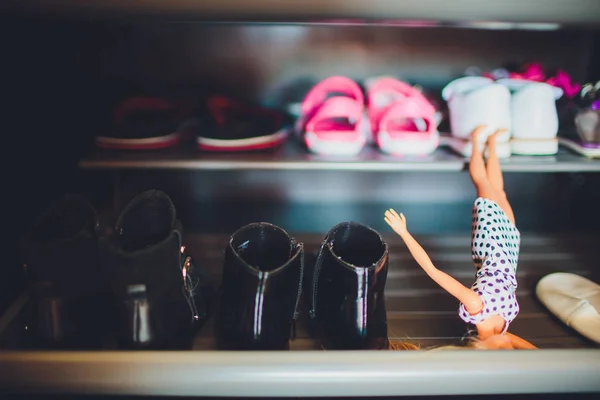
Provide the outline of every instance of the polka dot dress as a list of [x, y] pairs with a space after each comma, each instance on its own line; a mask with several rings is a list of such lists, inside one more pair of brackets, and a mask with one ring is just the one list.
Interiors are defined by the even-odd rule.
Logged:
[[517, 287], [516, 274], [520, 241], [520, 233], [497, 203], [485, 198], [477, 198], [473, 208], [472, 231], [472, 257], [477, 268], [476, 281], [470, 288], [480, 295], [484, 303], [483, 310], [475, 315], [470, 315], [461, 303], [459, 310], [459, 315], [465, 322], [475, 324], [481, 322], [494, 315], [499, 315], [506, 321], [504, 333], [519, 311], [519, 305], [517, 301], [515, 292]]

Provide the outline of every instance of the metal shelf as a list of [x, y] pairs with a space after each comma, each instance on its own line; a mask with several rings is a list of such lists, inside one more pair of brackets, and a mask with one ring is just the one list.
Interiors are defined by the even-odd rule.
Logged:
[[[163, 352], [141, 352], [104, 350], [94, 352], [56, 351], [52, 352], [0, 350], [0, 389], [15, 392], [174, 396], [306, 397], [310, 396], [357, 397], [432, 395], [579, 393], [600, 391], [600, 348], [586, 341], [550, 315], [536, 299], [532, 289], [539, 279], [549, 273], [566, 270], [597, 280], [595, 245], [599, 238], [583, 235], [537, 235], [524, 233], [518, 272], [521, 313], [511, 326], [511, 332], [527, 339], [539, 347], [537, 351], [366, 351], [360, 352], [320, 351], [300, 318], [296, 340], [291, 341], [291, 352], [241, 352], [215, 351], [213, 331], [209, 323], [200, 331], [191, 351]], [[385, 234], [390, 249], [390, 266], [386, 288], [386, 300], [390, 338], [413, 341], [425, 347], [454, 343], [465, 333], [465, 326], [456, 315], [457, 303], [418, 268], [399, 238]], [[418, 237], [437, 265], [464, 283], [472, 282], [474, 271], [470, 267], [469, 235], [436, 236]], [[206, 235], [188, 234], [184, 241], [192, 256], [207, 269], [218, 285], [222, 272], [223, 249], [229, 238], [225, 235]], [[25, 295], [0, 319], [0, 338], [9, 328], [27, 300]], [[307, 262], [311, 262], [323, 236], [300, 234], [295, 237], [306, 245]], [[465, 377], [475, 377], [486, 384], [465, 384]]]
[[[79, 167], [83, 169], [177, 169], [200, 170], [241, 170], [245, 169], [266, 170], [303, 170], [396, 171], [460, 171], [466, 169], [466, 159], [444, 148], [440, 148], [430, 156], [399, 158], [383, 154], [373, 147], [365, 148], [357, 157], [326, 157], [311, 154], [292, 138], [279, 149], [270, 152], [226, 154], [206, 153], [196, 150], [192, 144], [169, 149], [149, 151], [113, 151], [97, 149], [80, 161]], [[514, 156], [501, 162], [505, 172], [591, 172], [600, 171], [600, 160], [591, 160], [561, 148], [556, 156]]]
[[[600, 350], [497, 351], [456, 351], [418, 352], [298, 352], [252, 353], [230, 352], [146, 352], [134, 354], [127, 352], [78, 352], [66, 353], [54, 352], [22, 354], [0, 354], [0, 387], [23, 388], [26, 392], [57, 393], [188, 396], [292, 397], [327, 396], [340, 397], [418, 395], [561, 393], [580, 393], [600, 391], [598, 372], [600, 368]], [[467, 377], [477, 377], [478, 384], [466, 384]]]
[[346, 0], [342, 2], [315, 0], [289, 0], [285, 1], [269, 0], [208, 0], [198, 1], [180, 0], [164, 1], [142, 0], [134, 2], [108, 2], [100, 0], [90, 0], [83, 2], [72, 0], [44, 0], [10, 1], [4, 0], [2, 6], [46, 14], [59, 14], [123, 16], [139, 17], [145, 15], [155, 15], [188, 19], [262, 21], [284, 21], [364, 23], [366, 21], [392, 22], [409, 21], [432, 21], [464, 23], [470, 21], [491, 21], [525, 24], [520, 26], [492, 24], [486, 26], [491, 29], [536, 29], [536, 26], [529, 26], [524, 23], [545, 23], [597, 25], [600, 21], [600, 2], [593, 0], [485, 0], [464, 0], [450, 1], [428, 0], [374, 0], [367, 2], [360, 0]]

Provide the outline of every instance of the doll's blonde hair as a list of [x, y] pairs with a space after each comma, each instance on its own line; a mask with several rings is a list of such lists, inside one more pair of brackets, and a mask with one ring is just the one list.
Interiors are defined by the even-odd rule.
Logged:
[[430, 347], [432, 348], [423, 349], [417, 344], [410, 341], [390, 340], [388, 349], [393, 351], [404, 350], [430, 350], [428, 351], [437, 350], [462, 350], [467, 349], [480, 350], [484, 350], [488, 348], [481, 343], [476, 337], [464, 337], [461, 341], [465, 344], [462, 346], [452, 345], [438, 346]]

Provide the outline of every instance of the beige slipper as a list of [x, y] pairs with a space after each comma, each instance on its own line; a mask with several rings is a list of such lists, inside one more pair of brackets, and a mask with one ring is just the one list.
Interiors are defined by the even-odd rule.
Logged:
[[553, 273], [542, 278], [538, 283], [536, 289], [536, 294], [542, 303], [556, 316], [567, 325], [592, 341], [600, 343], [600, 285], [580, 276], [569, 273]]

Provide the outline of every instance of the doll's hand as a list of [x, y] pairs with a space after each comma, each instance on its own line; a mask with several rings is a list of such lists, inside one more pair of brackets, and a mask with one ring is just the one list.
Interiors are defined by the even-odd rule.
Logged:
[[407, 224], [405, 216], [401, 212], [400, 216], [394, 209], [390, 209], [385, 212], [385, 217], [384, 219], [389, 226], [399, 235], [402, 235], [408, 232], [407, 228]]

